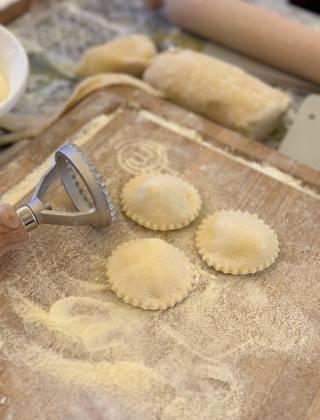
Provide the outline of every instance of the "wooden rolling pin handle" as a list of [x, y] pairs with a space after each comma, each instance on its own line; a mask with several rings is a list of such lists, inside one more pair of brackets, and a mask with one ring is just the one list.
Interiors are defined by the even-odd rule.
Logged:
[[300, 23], [268, 10], [262, 7], [239, 0], [145, 0], [145, 8], [155, 9], [164, 5], [167, 16], [175, 23], [188, 30], [261, 61], [313, 82], [320, 85], [320, 32]]
[[7, 252], [18, 247], [21, 243], [28, 239], [29, 235], [22, 223], [16, 212], [12, 206], [8, 204], [0, 204], [0, 256]]

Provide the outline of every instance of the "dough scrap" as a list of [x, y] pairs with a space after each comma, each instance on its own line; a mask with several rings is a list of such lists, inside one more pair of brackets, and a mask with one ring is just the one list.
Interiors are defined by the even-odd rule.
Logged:
[[153, 230], [158, 230], [162, 231], [178, 229], [188, 225], [198, 216], [201, 206], [201, 198], [195, 187], [178, 177], [165, 174], [146, 174], [136, 176], [127, 182], [124, 187], [121, 194], [121, 202], [123, 210], [127, 216], [139, 224]]
[[200, 225], [196, 233], [196, 244], [198, 251], [202, 258], [207, 264], [224, 273], [235, 274], [245, 274], [258, 272], [268, 267], [273, 264], [277, 257], [279, 252], [279, 245], [277, 236], [273, 230], [254, 214], [248, 212], [234, 211], [219, 211], [207, 217]]
[[123, 38], [117, 39], [99, 46], [91, 48], [85, 53], [74, 72], [80, 76], [85, 77], [102, 73], [116, 72], [129, 74], [137, 77], [141, 76], [144, 70], [147, 66], [151, 58], [155, 56], [157, 51], [155, 45], [149, 37], [144, 35], [132, 35]]
[[56, 113], [48, 117], [39, 118], [38, 116], [8, 114], [0, 119], [0, 127], [8, 131], [13, 131], [10, 133], [1, 135], [0, 143], [7, 144], [15, 142], [22, 138], [29, 138], [37, 136], [55, 122], [60, 117], [71, 110], [81, 101], [98, 90], [114, 86], [130, 86], [142, 90], [152, 96], [163, 98], [163, 94], [141, 80], [126, 74], [112, 73], [102, 74], [89, 77], [80, 82], [67, 102], [57, 109]]
[[153, 59], [143, 75], [144, 79], [153, 86], [161, 90], [168, 96], [170, 100], [190, 110], [201, 114], [214, 121], [250, 137], [260, 140], [269, 135], [277, 125], [290, 104], [289, 96], [277, 89], [271, 87], [237, 67], [204, 54], [188, 50], [178, 50], [163, 53], [158, 55]]
[[113, 252], [107, 263], [107, 275], [111, 289], [125, 302], [144, 309], [163, 310], [173, 306], [187, 297], [189, 293], [194, 287], [196, 282], [195, 275], [192, 264], [182, 251], [160, 239], [154, 238], [143, 239], [132, 240], [121, 245]]

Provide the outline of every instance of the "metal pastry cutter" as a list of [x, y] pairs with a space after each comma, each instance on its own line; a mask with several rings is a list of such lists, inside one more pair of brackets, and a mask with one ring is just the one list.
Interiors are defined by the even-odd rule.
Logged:
[[[71, 226], [86, 225], [108, 226], [115, 220], [115, 210], [112, 203], [111, 195], [103, 178], [96, 168], [94, 164], [87, 159], [79, 148], [72, 144], [66, 144], [57, 150], [55, 154], [55, 160], [50, 168], [42, 177], [34, 192], [30, 201], [18, 209], [17, 213], [27, 230], [31, 231], [40, 224], [67, 225]], [[69, 197], [77, 211], [54, 210], [51, 206], [45, 199], [48, 190], [53, 183], [60, 179]]]

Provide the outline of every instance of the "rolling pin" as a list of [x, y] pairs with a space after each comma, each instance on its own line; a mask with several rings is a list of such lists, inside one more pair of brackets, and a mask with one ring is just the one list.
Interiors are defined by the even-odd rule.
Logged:
[[[313, 82], [320, 84], [320, 33], [302, 24], [279, 15], [258, 6], [252, 5], [240, 0], [164, 0], [165, 12], [170, 19], [180, 26], [214, 41], [278, 68]], [[161, 0], [145, 0], [145, 6], [150, 9], [158, 8], [161, 4]]]

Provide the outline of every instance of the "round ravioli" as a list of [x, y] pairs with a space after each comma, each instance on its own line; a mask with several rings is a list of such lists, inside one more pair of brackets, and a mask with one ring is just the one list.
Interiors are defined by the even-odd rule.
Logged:
[[124, 186], [121, 196], [121, 201], [123, 210], [127, 216], [139, 224], [151, 229], [164, 231], [169, 230], [178, 229], [188, 225], [198, 216], [201, 206], [201, 199], [199, 193], [192, 185], [178, 177], [165, 174], [147, 175], [139, 175], [133, 178]]
[[125, 302], [138, 307], [155, 310], [171, 307], [185, 298], [193, 288], [195, 284], [195, 278], [192, 264], [182, 251], [160, 239], [150, 238], [152, 239], [143, 239], [133, 240], [119, 246], [112, 254], [107, 263], [107, 275], [111, 289]]
[[207, 264], [224, 273], [237, 274], [245, 274], [258, 272], [268, 267], [273, 264], [277, 257], [279, 252], [279, 245], [277, 237], [274, 231], [254, 214], [238, 211], [219, 211], [207, 217], [200, 225], [196, 233], [196, 245], [202, 258]]

